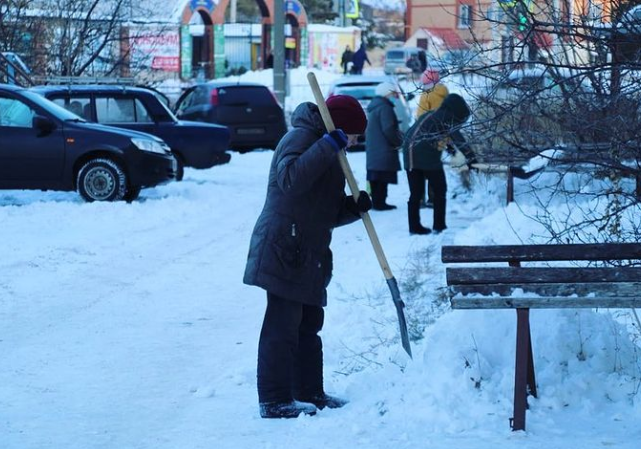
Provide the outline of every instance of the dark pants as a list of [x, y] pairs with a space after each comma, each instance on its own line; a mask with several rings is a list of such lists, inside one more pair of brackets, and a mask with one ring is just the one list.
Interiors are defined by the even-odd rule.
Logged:
[[425, 180], [427, 179], [429, 185], [433, 193], [433, 229], [437, 232], [446, 228], [446, 223], [445, 219], [446, 211], [446, 200], [447, 184], [444, 170], [442, 168], [435, 170], [415, 170], [407, 171], [408, 181], [410, 192], [408, 207], [411, 211], [420, 209], [420, 203], [425, 194]]
[[287, 402], [293, 399], [306, 399], [323, 392], [323, 363], [322, 342], [318, 333], [322, 328], [324, 320], [324, 311], [322, 307], [312, 306], [285, 299], [267, 292], [267, 307], [259, 340], [257, 379], [259, 402]]
[[372, 202], [374, 208], [378, 208], [386, 204], [386, 200], [388, 193], [388, 183], [384, 181], [370, 181], [371, 198]]

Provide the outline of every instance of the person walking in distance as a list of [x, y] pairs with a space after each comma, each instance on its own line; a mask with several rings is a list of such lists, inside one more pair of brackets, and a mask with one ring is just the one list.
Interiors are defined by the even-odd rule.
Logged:
[[371, 63], [367, 55], [366, 48], [364, 43], [362, 43], [357, 51], [354, 53], [352, 61], [353, 61], [352, 70], [353, 74], [362, 74], [365, 62], [367, 62], [371, 67]]
[[397, 184], [397, 173], [400, 169], [399, 149], [403, 141], [403, 137], [399, 129], [399, 124], [394, 109], [393, 98], [397, 98], [399, 94], [398, 87], [389, 82], [384, 82], [377, 85], [374, 97], [367, 107], [368, 121], [365, 138], [367, 179], [370, 184], [373, 204], [373, 209], [381, 211], [396, 209], [394, 205], [387, 204], [388, 184]]
[[342, 55], [341, 60], [341, 65], [343, 69], [343, 74], [348, 74], [349, 68], [352, 63], [354, 53], [351, 49], [349, 45], [347, 45]]
[[346, 400], [325, 394], [323, 383], [323, 358], [322, 341], [318, 334], [322, 328], [327, 297], [326, 289], [332, 276], [332, 254], [330, 244], [333, 228], [354, 222], [372, 206], [367, 192], [360, 192], [357, 202], [345, 193], [345, 179], [337, 154], [357, 142], [357, 138], [365, 131], [367, 119], [358, 101], [350, 96], [336, 95], [327, 100], [328, 109], [337, 129], [328, 133], [316, 105], [308, 102], [300, 104], [292, 114], [292, 128], [282, 139], [275, 150], [270, 167], [265, 205], [253, 230], [243, 282], [267, 290], [267, 305], [258, 346], [257, 384], [260, 414], [264, 418], [294, 418], [302, 414], [315, 414], [317, 409], [342, 407]]
[[440, 232], [446, 229], [446, 199], [447, 185], [442, 160], [442, 152], [448, 145], [450, 140], [461, 147], [466, 143], [458, 128], [470, 117], [470, 109], [462, 97], [456, 94], [448, 94], [435, 112], [425, 114], [419, 118], [406, 134], [403, 145], [404, 166], [407, 174], [410, 191], [410, 197], [408, 203], [408, 218], [410, 234], [429, 234], [431, 230], [422, 226], [420, 220], [420, 202], [425, 192], [425, 178], [433, 190], [433, 231]]

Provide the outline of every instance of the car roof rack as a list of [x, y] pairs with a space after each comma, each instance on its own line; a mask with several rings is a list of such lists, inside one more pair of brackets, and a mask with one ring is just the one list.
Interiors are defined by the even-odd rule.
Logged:
[[111, 85], [134, 86], [136, 83], [134, 77], [100, 77], [78, 76], [56, 76], [52, 77], [33, 77], [33, 80], [41, 84], [52, 85], [81, 85], [98, 84]]

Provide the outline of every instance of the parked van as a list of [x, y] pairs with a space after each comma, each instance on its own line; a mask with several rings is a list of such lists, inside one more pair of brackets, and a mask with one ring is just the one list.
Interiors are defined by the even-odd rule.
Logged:
[[[412, 71], [408, 66], [408, 61], [414, 56], [425, 65], [427, 56], [424, 49], [416, 47], [397, 47], [386, 51], [384, 70], [386, 74], [408, 73]], [[422, 66], [422, 70], [418, 71], [419, 73], [426, 69]]]

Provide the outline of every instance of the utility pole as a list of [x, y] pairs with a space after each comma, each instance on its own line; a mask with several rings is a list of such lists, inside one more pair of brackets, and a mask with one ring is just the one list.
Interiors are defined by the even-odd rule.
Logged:
[[230, 9], [230, 23], [236, 23], [237, 21], [237, 0], [231, 0]]
[[273, 38], [273, 80], [274, 92], [277, 98], [283, 107], [285, 106], [285, 56], [284, 45], [285, 47], [284, 30], [285, 15], [284, 6], [284, 0], [274, 0], [274, 15]]

